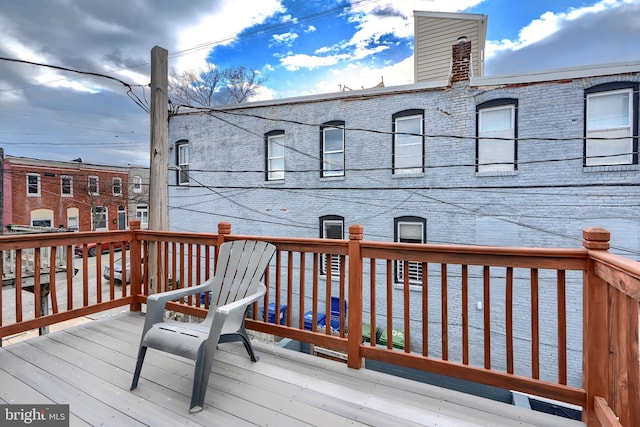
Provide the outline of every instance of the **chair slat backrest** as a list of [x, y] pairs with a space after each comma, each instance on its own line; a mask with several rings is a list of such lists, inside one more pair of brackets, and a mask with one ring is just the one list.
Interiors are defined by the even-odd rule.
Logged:
[[274, 245], [262, 241], [244, 240], [228, 242], [221, 245], [218, 254], [212, 292], [212, 305], [219, 306], [235, 301], [255, 292], [269, 262], [276, 249]]

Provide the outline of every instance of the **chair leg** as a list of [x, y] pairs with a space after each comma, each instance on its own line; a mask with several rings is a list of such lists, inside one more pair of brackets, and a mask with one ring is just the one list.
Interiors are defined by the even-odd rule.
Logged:
[[137, 361], [135, 369], [131, 387], [130, 390], [134, 390], [137, 386], [142, 367], [144, 359], [146, 354], [147, 348], [146, 346], [141, 346], [139, 350]]
[[212, 368], [213, 360], [213, 355], [209, 355], [206, 351], [202, 350], [198, 354], [195, 362], [194, 379], [192, 390], [192, 394], [189, 412], [193, 414], [202, 411], [204, 405], [204, 401], [208, 385], [209, 376]]
[[219, 343], [225, 343], [229, 342], [242, 341], [249, 356], [252, 362], [256, 362], [260, 359], [255, 353], [253, 349], [249, 338], [244, 327], [241, 327], [237, 332], [225, 334], [220, 336]]
[[241, 338], [247, 352], [252, 362], [256, 362], [260, 359], [259, 358], [255, 353], [253, 349], [249, 338], [244, 327], [243, 327], [238, 333]]

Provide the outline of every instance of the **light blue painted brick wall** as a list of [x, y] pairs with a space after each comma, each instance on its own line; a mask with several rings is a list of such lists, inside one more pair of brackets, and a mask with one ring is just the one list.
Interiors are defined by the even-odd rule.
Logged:
[[[640, 75], [623, 75], [494, 88], [474, 88], [463, 82], [446, 89], [404, 91], [365, 97], [355, 96], [309, 102], [284, 102], [263, 106], [239, 108], [207, 115], [179, 115], [170, 118], [169, 141], [189, 140], [191, 187], [170, 186], [170, 228], [175, 230], [215, 232], [218, 221], [230, 221], [233, 234], [303, 237], [319, 237], [319, 216], [338, 215], [345, 218], [345, 233], [350, 224], [363, 224], [367, 240], [393, 241], [394, 217], [412, 215], [427, 219], [427, 242], [514, 246], [555, 247], [581, 247], [582, 231], [587, 226], [602, 226], [612, 230], [612, 250], [636, 260], [640, 249], [640, 172], [637, 166], [583, 168], [584, 89], [610, 81], [640, 81]], [[478, 175], [475, 171], [475, 113], [477, 104], [499, 98], [518, 98], [518, 171], [511, 174]], [[426, 173], [414, 177], [396, 178], [391, 175], [392, 114], [405, 109], [424, 109]], [[555, 380], [557, 353], [552, 337], [556, 334], [556, 279], [547, 272], [540, 272], [541, 378]], [[514, 290], [514, 326], [516, 366], [529, 376], [531, 347], [529, 271], [516, 271]], [[345, 178], [320, 178], [319, 124], [334, 120], [345, 120], [346, 174]], [[581, 274], [567, 274], [569, 384], [580, 385], [582, 333]], [[492, 270], [491, 302], [491, 335], [495, 350], [492, 356], [494, 367], [505, 370], [505, 321], [496, 313], [504, 313], [504, 271]], [[471, 267], [469, 288], [471, 363], [482, 367], [483, 311], [475, 309], [478, 303], [484, 304], [481, 270]], [[277, 129], [285, 130], [286, 178], [279, 182], [265, 182], [264, 133]], [[460, 272], [452, 265], [449, 271], [449, 359], [461, 360], [461, 329]], [[440, 266], [432, 266], [429, 291], [429, 354], [441, 355]], [[419, 290], [411, 292], [412, 343], [415, 349], [422, 348], [418, 332], [422, 322]], [[402, 329], [402, 289], [394, 294], [394, 327]], [[384, 313], [386, 301], [381, 300], [376, 309]], [[175, 150], [170, 150], [170, 162], [175, 163]], [[377, 293], [384, 296], [383, 279]], [[170, 174], [170, 185], [175, 183], [175, 174]]]

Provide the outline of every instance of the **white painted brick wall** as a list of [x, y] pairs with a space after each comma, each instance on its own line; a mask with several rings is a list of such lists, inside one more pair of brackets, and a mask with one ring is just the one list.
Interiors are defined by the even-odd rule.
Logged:
[[[428, 90], [364, 98], [336, 99], [304, 103], [292, 102], [233, 110], [234, 114], [195, 115], [171, 117], [168, 141], [189, 140], [192, 186], [185, 188], [170, 187], [170, 227], [176, 230], [215, 232], [219, 221], [231, 221], [233, 234], [303, 237], [319, 237], [319, 216], [339, 215], [345, 218], [345, 234], [350, 224], [363, 224], [366, 240], [392, 241], [394, 218], [410, 214], [427, 220], [427, 242], [581, 248], [581, 230], [590, 225], [604, 226], [612, 231], [612, 250], [638, 260], [638, 256], [618, 248], [640, 251], [639, 203], [640, 197], [640, 174], [638, 166], [601, 168], [589, 171], [583, 170], [584, 88], [615, 80], [640, 82], [640, 75], [596, 78], [497, 89], [471, 88], [465, 82], [447, 90]], [[502, 98], [518, 98], [518, 173], [502, 176], [475, 176], [475, 107], [482, 102]], [[424, 109], [426, 135], [439, 135], [425, 138], [426, 170], [422, 177], [394, 178], [391, 173], [391, 130], [393, 113], [414, 108]], [[347, 130], [345, 138], [347, 172], [344, 178], [320, 179], [319, 124], [333, 120], [344, 120], [348, 129], [361, 128], [383, 133]], [[557, 350], [555, 346], [555, 281], [541, 274], [540, 295], [541, 365], [543, 379], [556, 379]], [[516, 282], [514, 312], [515, 364], [530, 370], [531, 339], [528, 272], [517, 272], [522, 278]], [[568, 279], [569, 385], [580, 385], [582, 333], [581, 276]], [[277, 129], [285, 130], [287, 178], [281, 182], [265, 182], [264, 133]], [[495, 368], [505, 369], [504, 320], [496, 313], [504, 313], [504, 279], [494, 278], [491, 296], [493, 357]], [[481, 270], [469, 286], [471, 363], [482, 367], [483, 312], [475, 309], [477, 302], [483, 302]], [[451, 360], [461, 360], [459, 273], [451, 266], [449, 284], [449, 352]], [[441, 355], [439, 266], [434, 266], [429, 291], [430, 354]], [[411, 292], [412, 345], [419, 350], [421, 320], [420, 291]], [[394, 292], [394, 325], [402, 330], [402, 292]], [[241, 113], [308, 123], [314, 126], [237, 115]], [[568, 142], [525, 138], [576, 138]], [[376, 309], [384, 314], [385, 302], [382, 297]], [[378, 295], [384, 296], [384, 278], [379, 283]], [[450, 138], [445, 135], [465, 135], [467, 139]], [[175, 162], [175, 150], [170, 151], [171, 164]], [[170, 173], [170, 184], [175, 184], [175, 173]]]

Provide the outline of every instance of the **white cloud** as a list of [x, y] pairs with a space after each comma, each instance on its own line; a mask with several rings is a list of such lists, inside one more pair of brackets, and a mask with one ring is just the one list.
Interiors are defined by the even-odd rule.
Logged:
[[280, 59], [282, 65], [289, 71], [295, 71], [304, 68], [309, 70], [325, 66], [332, 66], [342, 61], [356, 61], [372, 56], [391, 47], [379, 44], [382, 37], [389, 34], [399, 38], [409, 38], [413, 36], [414, 27], [413, 20], [414, 10], [444, 11], [457, 11], [473, 6], [484, 0], [414, 0], [398, 2], [372, 2], [356, 3], [351, 10], [350, 21], [356, 24], [357, 31], [348, 41], [338, 45], [326, 46], [317, 49], [314, 55], [291, 53]]
[[567, 12], [555, 13], [548, 11], [521, 29], [516, 40], [511, 40], [505, 39], [498, 41], [487, 41], [486, 47], [485, 58], [488, 59], [503, 51], [515, 51], [531, 45], [549, 37], [561, 30], [569, 21], [573, 21], [583, 17], [588, 14], [596, 13], [627, 4], [633, 3], [635, 0], [602, 0], [597, 3], [590, 6], [579, 8], [570, 8]]
[[38, 84], [46, 85], [52, 87], [58, 87], [72, 89], [80, 92], [95, 93], [99, 93], [103, 88], [99, 86], [92, 86], [81, 80], [74, 80], [55, 72], [46, 71], [38, 73], [35, 77]]
[[337, 64], [339, 61], [348, 59], [349, 55], [344, 54], [340, 55], [322, 56], [315, 56], [304, 54], [294, 54], [287, 56], [280, 59], [280, 63], [289, 71], [296, 71], [302, 68], [310, 69], [309, 70], [325, 66], [331, 66]]
[[311, 25], [309, 25], [309, 27], [304, 31], [307, 33], [309, 33], [317, 31], [317, 28], [315, 26]]
[[280, 44], [290, 45], [299, 37], [297, 33], [291, 32], [287, 32], [289, 33], [278, 34], [274, 34], [272, 37], [275, 42], [275, 43]]
[[266, 0], [256, 1], [251, 4], [251, 13], [247, 13], [247, 6], [245, 2], [228, 0], [216, 9], [202, 11], [202, 18], [191, 26], [180, 30], [177, 36], [178, 40], [177, 46], [180, 51], [189, 50], [189, 54], [183, 55], [177, 58], [177, 62], [174, 66], [178, 72], [202, 68], [205, 61], [203, 52], [215, 45], [224, 45], [232, 43], [241, 31], [252, 26], [263, 22], [267, 18], [278, 12], [286, 12], [279, 0]]
[[255, 95], [253, 96], [249, 99], [250, 102], [275, 99], [274, 98], [275, 96], [275, 92], [271, 89], [265, 86], [260, 86], [256, 91]]

